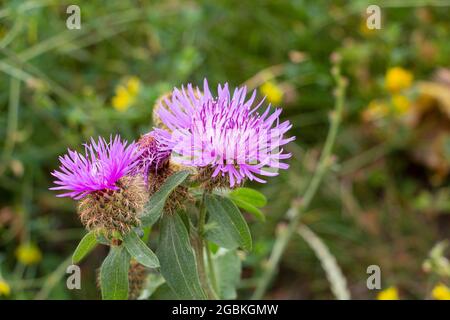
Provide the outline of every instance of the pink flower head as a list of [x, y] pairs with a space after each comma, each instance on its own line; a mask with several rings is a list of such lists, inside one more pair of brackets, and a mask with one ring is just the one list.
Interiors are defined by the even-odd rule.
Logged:
[[163, 142], [170, 138], [170, 134], [166, 131], [160, 129], [156, 129], [142, 136], [137, 143], [137, 145], [140, 151], [140, 155], [138, 158], [136, 166], [132, 170], [132, 175], [141, 174], [144, 178], [145, 183], [148, 184], [148, 177], [150, 172], [157, 172], [168, 160], [172, 150]]
[[51, 174], [58, 179], [53, 182], [58, 186], [50, 188], [50, 190], [67, 190], [68, 192], [57, 195], [59, 197], [69, 197], [78, 200], [93, 192], [106, 189], [115, 190], [119, 189], [116, 183], [119, 179], [128, 174], [136, 164], [136, 161], [139, 156], [138, 148], [134, 142], [127, 146], [127, 141], [121, 141], [120, 135], [116, 135], [114, 140], [111, 135], [109, 143], [99, 136], [97, 144], [92, 137], [90, 144], [84, 144], [85, 148], [85, 155], [69, 149], [66, 155], [59, 157], [60, 163], [59, 171], [55, 170]]
[[258, 113], [263, 101], [254, 106], [256, 91], [247, 99], [247, 87], [237, 88], [231, 95], [227, 84], [218, 86], [218, 94], [216, 98], [211, 94], [206, 78], [204, 82], [203, 92], [189, 84], [187, 89], [174, 89], [171, 100], [165, 98], [164, 103], [167, 109], [161, 104], [158, 114], [161, 120], [172, 133], [165, 143], [173, 149], [172, 158], [183, 165], [201, 167], [211, 166], [214, 170], [212, 177], [228, 175], [231, 187], [242, 182], [246, 178], [263, 183], [266, 181], [257, 176], [274, 176], [278, 174], [278, 169], [288, 169], [288, 165], [279, 161], [290, 158], [291, 154], [285, 153], [281, 147], [296, 138], [283, 138], [284, 134], [293, 126], [287, 121], [280, 123], [279, 117], [282, 110], [277, 108], [270, 115], [270, 105], [260, 114]]

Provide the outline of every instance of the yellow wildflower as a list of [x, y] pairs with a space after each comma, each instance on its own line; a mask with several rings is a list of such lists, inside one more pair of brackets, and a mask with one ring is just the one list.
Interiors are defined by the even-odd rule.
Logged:
[[381, 101], [377, 100], [372, 100], [369, 104], [365, 110], [363, 111], [362, 116], [363, 120], [367, 122], [374, 121], [381, 118], [385, 117], [389, 112], [389, 108], [387, 104]]
[[26, 243], [28, 244], [22, 244], [17, 248], [15, 252], [17, 260], [21, 263], [25, 265], [31, 265], [36, 264], [40, 262], [42, 258], [42, 254], [40, 250], [36, 245], [31, 243]]
[[393, 67], [388, 70], [385, 77], [385, 88], [392, 93], [397, 93], [402, 90], [409, 88], [412, 84], [414, 76], [411, 72], [400, 67]]
[[136, 96], [139, 92], [141, 83], [139, 79], [137, 77], [133, 76], [131, 77], [129, 77], [126, 83], [126, 88], [127, 86], [128, 91], [131, 95]]
[[392, 104], [394, 108], [394, 112], [397, 114], [401, 115], [407, 112], [411, 104], [409, 99], [405, 96], [403, 95], [397, 94], [393, 96], [392, 97]]
[[379, 292], [377, 296], [377, 300], [399, 300], [399, 297], [398, 290], [396, 287], [392, 286], [388, 288]]
[[260, 87], [260, 91], [262, 95], [266, 96], [269, 102], [275, 105], [277, 105], [281, 103], [283, 96], [283, 92], [281, 88], [276, 84], [273, 82], [269, 81], [265, 83]]
[[434, 287], [432, 291], [432, 295], [434, 299], [439, 300], [450, 300], [450, 288], [449, 288], [445, 285], [442, 283], [440, 283]]
[[120, 85], [116, 87], [115, 94], [112, 100], [112, 104], [115, 109], [121, 112], [126, 111], [135, 101], [140, 89], [141, 84], [139, 79], [133, 76], [128, 78], [125, 83]]
[[120, 86], [116, 88], [115, 95], [112, 100], [112, 104], [115, 109], [122, 112], [127, 110], [132, 104], [134, 102], [134, 98], [124, 86]]
[[6, 297], [10, 295], [10, 291], [11, 291], [9, 284], [5, 281], [4, 280], [0, 280], [0, 296], [4, 296]]

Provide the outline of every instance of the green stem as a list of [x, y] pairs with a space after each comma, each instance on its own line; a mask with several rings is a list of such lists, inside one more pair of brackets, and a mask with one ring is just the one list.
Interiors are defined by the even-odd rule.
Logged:
[[[217, 295], [212, 288], [206, 271], [204, 258], [205, 242], [203, 238], [204, 234], [204, 227], [206, 220], [206, 208], [204, 203], [206, 194], [204, 192], [200, 205], [199, 212], [199, 216], [197, 230], [197, 236], [194, 240], [193, 243], [197, 264], [200, 281], [204, 290], [207, 295], [208, 299], [218, 299]], [[209, 249], [210, 248], [206, 247], [207, 253], [209, 256]]]
[[218, 292], [218, 289], [217, 280], [214, 267], [214, 263], [212, 259], [211, 250], [210, 250], [207, 245], [206, 249], [207, 257], [209, 272], [209, 273], [211, 280], [212, 286], [214, 290], [214, 292]]
[[10, 90], [8, 112], [6, 133], [6, 137], [3, 150], [2, 157], [2, 163], [0, 166], [0, 176], [6, 168], [7, 163], [10, 159], [13, 153], [14, 148], [17, 137], [18, 121], [20, 98], [20, 80], [15, 78], [11, 78], [10, 83]]
[[302, 201], [294, 201], [286, 214], [291, 219], [286, 229], [281, 231], [276, 240], [266, 268], [260, 280], [251, 299], [261, 299], [264, 295], [274, 275], [283, 254], [290, 240], [295, 233], [300, 221], [302, 213], [307, 209], [315, 195], [324, 176], [331, 163], [332, 150], [335, 143], [342, 116], [344, 106], [345, 98], [346, 81], [341, 75], [338, 63], [333, 69], [333, 75], [337, 83], [336, 94], [336, 101], [334, 110], [331, 116], [331, 124], [317, 168], [305, 193]]
[[204, 232], [204, 227], [206, 220], [206, 210], [205, 203], [206, 193], [203, 193], [202, 198], [200, 205], [199, 212], [198, 231], [200, 238], [203, 238]]

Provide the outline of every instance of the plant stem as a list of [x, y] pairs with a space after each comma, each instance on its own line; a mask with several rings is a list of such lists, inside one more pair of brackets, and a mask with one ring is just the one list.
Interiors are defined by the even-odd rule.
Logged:
[[305, 193], [301, 201], [294, 201], [286, 214], [290, 220], [288, 227], [280, 232], [276, 240], [266, 268], [260, 280], [251, 299], [261, 299], [264, 295], [272, 279], [287, 245], [292, 237], [295, 233], [299, 224], [302, 213], [308, 208], [317, 191], [322, 179], [331, 163], [332, 150], [335, 143], [337, 134], [341, 120], [344, 106], [345, 98], [346, 80], [341, 76], [339, 64], [336, 64], [333, 69], [333, 75], [337, 83], [336, 92], [336, 101], [334, 109], [331, 115], [331, 125], [319, 161], [317, 168]]
[[[206, 217], [206, 209], [204, 204], [206, 195], [204, 192], [200, 205], [199, 212], [199, 216], [197, 230], [197, 236], [194, 240], [193, 245], [195, 253], [200, 281], [208, 299], [218, 299], [217, 295], [211, 287], [209, 279], [206, 270], [205, 266], [204, 255], [205, 243], [203, 238], [204, 234], [204, 228]], [[209, 256], [209, 249], [210, 248], [206, 247], [208, 258]], [[211, 274], [211, 275], [215, 280], [215, 275]], [[212, 264], [208, 263], [211, 269]]]
[[8, 112], [7, 124], [6, 133], [6, 137], [2, 154], [2, 163], [0, 166], [0, 176], [6, 168], [6, 166], [12, 155], [14, 150], [15, 143], [17, 139], [18, 119], [19, 115], [20, 93], [20, 85], [21, 81], [15, 78], [11, 77], [10, 82], [10, 90]]
[[211, 280], [212, 285], [214, 292], [218, 292], [218, 289], [216, 277], [214, 266], [214, 261], [213, 263], [211, 252], [207, 246], [206, 250], [209, 273]]

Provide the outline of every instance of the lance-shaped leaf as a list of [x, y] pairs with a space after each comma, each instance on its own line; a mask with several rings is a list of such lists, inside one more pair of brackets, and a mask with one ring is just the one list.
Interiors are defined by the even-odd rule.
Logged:
[[267, 200], [265, 196], [260, 192], [256, 190], [249, 188], [248, 188], [243, 187], [232, 190], [228, 195], [232, 198], [236, 198], [246, 202], [253, 205], [254, 206], [259, 208], [263, 207], [267, 204]]
[[75, 264], [79, 263], [88, 253], [90, 253], [97, 244], [97, 239], [95, 234], [92, 230], [85, 235], [79, 243], [72, 256], [72, 263]]
[[219, 294], [220, 298], [229, 300], [236, 299], [237, 295], [236, 288], [240, 282], [241, 268], [241, 261], [238, 255], [236, 250], [228, 250], [221, 247], [214, 256], [214, 264], [216, 272]]
[[263, 207], [267, 204], [267, 200], [265, 196], [261, 193], [253, 189], [247, 188], [238, 188], [231, 191], [228, 196], [237, 206], [255, 216], [259, 220], [263, 222], [265, 221], [265, 217], [263, 213], [259, 208]]
[[129, 284], [128, 283], [128, 273], [130, 262], [130, 256], [123, 246], [117, 247], [113, 246], [102, 264], [100, 272], [100, 280], [102, 296], [102, 300], [126, 300], [128, 297]]
[[157, 257], [151, 250], [139, 237], [133, 229], [124, 238], [124, 243], [125, 247], [132, 257], [138, 261], [141, 264], [149, 268], [155, 268], [159, 267], [159, 262]]
[[167, 199], [173, 190], [181, 184], [189, 175], [189, 171], [179, 171], [167, 178], [158, 191], [155, 192], [146, 204], [144, 208], [143, 212], [141, 216], [141, 221], [143, 226], [147, 226], [152, 225], [159, 219], [163, 211], [164, 206]]
[[174, 293], [181, 299], [206, 299], [205, 295], [201, 287], [195, 258], [186, 228], [178, 214], [171, 215], [167, 214], [162, 217], [161, 223], [160, 238], [157, 253], [160, 263], [160, 270], [167, 283]]
[[250, 251], [252, 247], [252, 241], [250, 231], [246, 222], [241, 213], [234, 203], [229, 199], [213, 194], [206, 197], [205, 202], [209, 215], [208, 223], [210, 226], [206, 234], [206, 238], [222, 247], [229, 249], [233, 249], [239, 246], [248, 251]]

